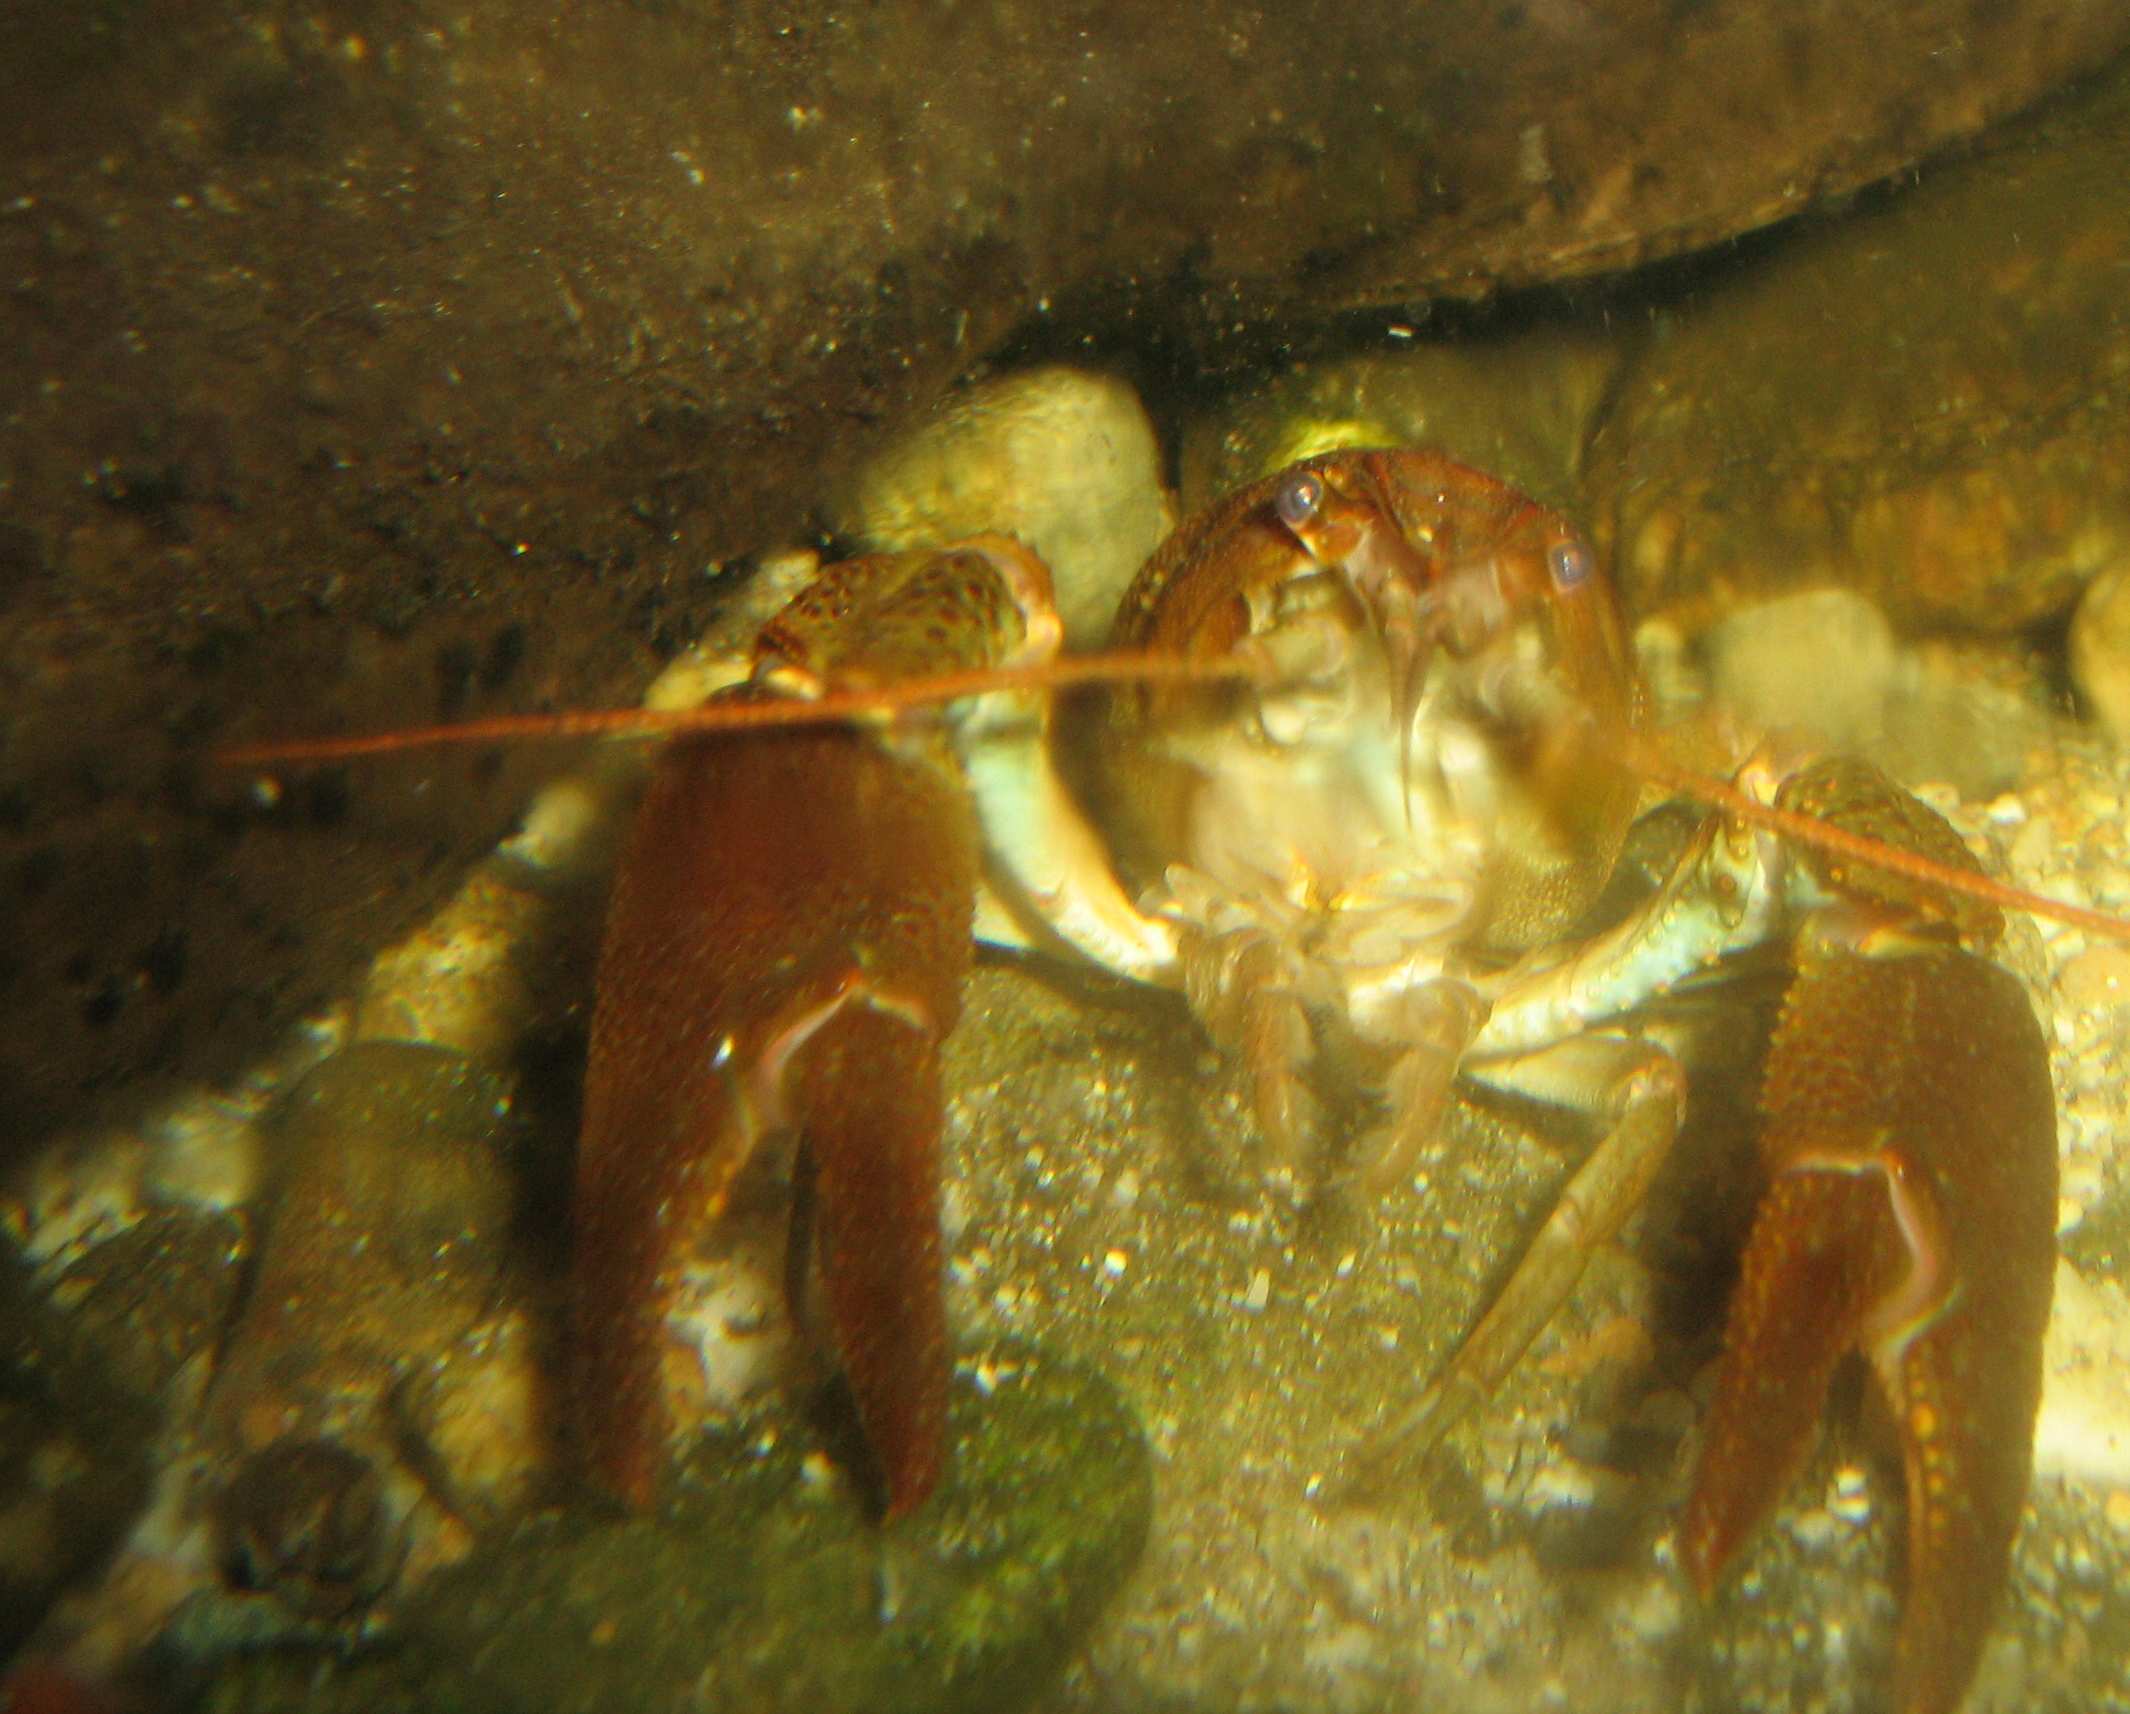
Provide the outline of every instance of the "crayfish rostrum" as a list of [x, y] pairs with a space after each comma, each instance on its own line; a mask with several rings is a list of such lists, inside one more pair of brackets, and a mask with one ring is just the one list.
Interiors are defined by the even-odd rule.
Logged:
[[[1591, 925], [1650, 787], [1643, 697], [1614, 597], [1590, 547], [1565, 519], [1447, 456], [1412, 450], [1326, 453], [1245, 487], [1182, 525], [1139, 572], [1115, 626], [1117, 680], [1067, 699], [1048, 573], [1018, 544], [996, 537], [833, 565], [761, 633], [743, 676], [662, 752], [621, 863], [605, 933], [576, 1191], [576, 1402], [594, 1469], [626, 1499], [648, 1502], [700, 1384], [671, 1326], [691, 1257], [766, 1135], [795, 1134], [832, 1331], [893, 1517], [919, 1506], [941, 1472], [949, 1356], [938, 1223], [939, 1041], [954, 1022], [973, 930], [1179, 992], [1212, 1041], [1242, 1062], [1270, 1173], [1304, 1187], [1345, 1180], [1377, 1192], [1408, 1178], [1460, 1079], [1593, 1116], [1603, 1133], [1499, 1296], [1434, 1383], [1354, 1456], [1367, 1481], [1401, 1471], [1494, 1391], [1650, 1185], [1680, 1128], [1687, 1074], [1658, 1033], [1624, 1021], [1659, 995], [1721, 988], [1735, 964], [1781, 962], [1786, 984], [1758, 1104], [1763, 1179], [1678, 1548], [1706, 1592], [1813, 1446], [1836, 1365], [1860, 1352], [1898, 1429], [1907, 1485], [1907, 1580], [1894, 1695], [1907, 1714], [1952, 1708], [1974, 1671], [2026, 1493], [2054, 1261], [2056, 1123], [2043, 1040], [2021, 988], [1987, 957], [2003, 921], [1966, 847], [1930, 809], [1860, 763], [1744, 764], [1645, 896]], [[1363, 1081], [1379, 1115], [1355, 1138], [1327, 1146], [1313, 1090], [1328, 1077]], [[954, 698], [939, 719], [915, 713], [908, 683], [947, 672]], [[785, 715], [818, 723], [719, 736]]]

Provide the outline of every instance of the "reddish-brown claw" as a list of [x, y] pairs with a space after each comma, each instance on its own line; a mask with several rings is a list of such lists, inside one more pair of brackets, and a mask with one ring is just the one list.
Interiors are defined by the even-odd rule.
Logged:
[[[575, 1194], [575, 1394], [592, 1470], [632, 1504], [646, 1504], [700, 1384], [695, 1357], [668, 1333], [691, 1260], [724, 1214], [737, 1178], [765, 1136], [801, 1138], [811, 1167], [830, 1329], [894, 1517], [919, 1505], [941, 1475], [949, 1370], [939, 1229], [940, 1040], [955, 1022], [968, 969], [979, 861], [976, 823], [944, 731], [935, 724], [891, 734], [821, 726], [757, 732], [745, 742], [677, 741], [661, 756], [619, 864], [602, 949]], [[1020, 547], [997, 537], [954, 548], [845, 561], [800, 590], [758, 638], [753, 679], [729, 701], [810, 700], [907, 676], [913, 669], [1040, 665], [1058, 645], [1047, 572]]]
[[1680, 1535], [1688, 1573], [1706, 1594], [1814, 1446], [1833, 1369], [1852, 1350], [1867, 1357], [1899, 1433], [1907, 1499], [1907, 1590], [1895, 1661], [1895, 1705], [1905, 1714], [1942, 1714], [1956, 1706], [1973, 1673], [2006, 1572], [2028, 1483], [2053, 1269], [2056, 1172], [2054, 1108], [2043, 1043], [2024, 992], [2002, 969], [1947, 944], [1910, 944], [1870, 955], [1806, 946], [1770, 1057], [1764, 1092], [1763, 1157], [1772, 1179], [1748, 1242], [1702, 1456]]
[[773, 734], [742, 744], [676, 743], [661, 757], [620, 866], [602, 954], [575, 1199], [576, 1396], [592, 1468], [629, 1502], [648, 1503], [678, 1426], [672, 1400], [690, 1384], [665, 1323], [693, 1249], [722, 1213], [737, 1175], [767, 1133], [803, 1131], [818, 1175], [822, 1262], [833, 1333], [894, 1514], [910, 1510], [939, 1476], [949, 1371], [937, 1226], [938, 1041], [954, 1020], [969, 959], [976, 845], [966, 801], [928, 764], [895, 757], [861, 733], [820, 731]]

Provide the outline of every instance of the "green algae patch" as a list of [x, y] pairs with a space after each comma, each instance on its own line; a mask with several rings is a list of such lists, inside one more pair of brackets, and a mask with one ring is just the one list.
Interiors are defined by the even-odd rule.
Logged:
[[823, 1479], [791, 1435], [715, 1438], [691, 1461], [660, 1514], [639, 1519], [568, 1511], [530, 1521], [423, 1586], [381, 1645], [352, 1656], [283, 1653], [245, 1657], [222, 1668], [205, 1702], [217, 1714], [270, 1714], [283, 1709], [536, 1714], [709, 1708], [814, 1714], [991, 1714], [1026, 1704], [1062, 1667], [1108, 1596], [1120, 1588], [1145, 1543], [1152, 1481], [1143, 1435], [1117, 1393], [1096, 1375], [1019, 1348], [996, 1348], [960, 1370], [952, 1409], [954, 1456], [942, 1490], [913, 1516], [885, 1528], [869, 1521], [842, 1481]]

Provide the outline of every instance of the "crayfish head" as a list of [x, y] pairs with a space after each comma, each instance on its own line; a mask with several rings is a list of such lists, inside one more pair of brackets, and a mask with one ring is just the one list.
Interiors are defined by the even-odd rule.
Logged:
[[[1617, 608], [1591, 549], [1564, 520], [1487, 478], [1426, 454], [1347, 454], [1301, 463], [1274, 479], [1270, 509], [1299, 552], [1298, 562], [1248, 591], [1251, 642], [1273, 662], [1272, 695], [1325, 675], [1321, 661], [1337, 655], [1314, 636], [1306, 645], [1314, 670], [1296, 674], [1297, 608], [1360, 624], [1343, 667], [1354, 673], [1360, 652], [1371, 653], [1384, 681], [1389, 717], [1399, 736], [1402, 772], [1410, 776], [1413, 728], [1424, 716], [1452, 711], [1497, 729], [1506, 755], [1547, 753], [1567, 728], [1618, 729], [1639, 719], [1639, 689]], [[1346, 599], [1298, 599], [1301, 590], [1330, 584]]]
[[1257, 669], [1248, 681], [1209, 687], [1133, 689], [1117, 702], [1109, 735], [1141, 826], [1159, 827], [1152, 873], [1177, 860], [1247, 890], [1254, 869], [1289, 903], [1457, 894], [1478, 901], [1462, 932], [1521, 946], [1556, 932], [1586, 904], [1608, 872], [1640, 791], [1604, 738], [1639, 719], [1640, 697], [1618, 612], [1592, 552], [1558, 516], [1492, 478], [1431, 452], [1347, 452], [1311, 457], [1240, 492], [1177, 532], [1141, 573], [1120, 617], [1118, 642], [1198, 658], [1241, 657]]

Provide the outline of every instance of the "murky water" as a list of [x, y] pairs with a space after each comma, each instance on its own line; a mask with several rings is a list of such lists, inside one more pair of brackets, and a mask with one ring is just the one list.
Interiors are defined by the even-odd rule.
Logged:
[[[954, 1366], [945, 1486], [897, 1519], [831, 1350], [857, 1323], [786, 1266], [794, 1196], [850, 1196], [866, 1170], [769, 1146], [735, 1170], [683, 1255], [660, 1262], [656, 1313], [684, 1336], [659, 1371], [689, 1450], [649, 1512], [627, 1516], [586, 1483], [571, 1376], [573, 1161], [601, 907], [641, 760], [567, 752], [516, 837], [470, 871], [398, 858], [400, 891], [378, 908], [377, 854], [421, 848], [438, 797], [477, 821], [529, 799], [478, 761], [411, 758], [219, 774], [196, 806], [251, 863], [302, 820], [347, 858], [297, 858], [284, 907], [184, 843], [185, 882], [251, 925], [224, 946], [310, 916], [348, 944], [220, 1022], [226, 1045], [151, 1088], [100, 1058], [109, 1107], [70, 1106], [42, 1083], [7, 1198], [14, 1361], [0, 1554], [14, 1646], [47, 1682], [147, 1706], [659, 1706], [1453, 1709], [1884, 1706], [1909, 1585], [1898, 1429], [1857, 1374], [1837, 1379], [1825, 1433], [1712, 1598], [1690, 1588], [1680, 1533], [1755, 1187], [1752, 1105], [1783, 972], [1764, 960], [1704, 1011], [1662, 1000], [1627, 1029], [1677, 1046], [1694, 1078], [1686, 1128], [1651, 1191], [1496, 1392], [1395, 1483], [1352, 1489], [1355, 1448], [1412, 1403], [1499, 1292], [1605, 1125], [1468, 1084], [1388, 1189], [1354, 1184], [1390, 1056], [1309, 1008], [1301, 1158], [1267, 1149], [1264, 1097], [1177, 996], [1045, 946], [982, 954], [945, 1049], [939, 1240]], [[772, 501], [734, 491], [736, 523], [698, 524], [723, 398], [606, 399], [597, 434], [544, 396], [446, 432], [450, 394], [495, 354], [425, 347], [429, 464], [361, 472], [375, 546], [445, 539], [434, 491], [465, 482], [462, 524], [501, 557], [572, 565], [505, 647], [485, 574], [449, 558], [402, 615], [318, 583], [249, 598], [323, 613], [328, 725], [390, 718], [379, 684], [424, 659], [448, 681], [418, 715], [550, 705], [620, 673], [562, 662], [557, 640], [635, 588], [608, 655], [675, 655], [657, 701], [702, 695], [826, 549], [904, 548], [994, 528], [1047, 555], [1081, 649], [1166, 526], [1300, 456], [1353, 445], [1441, 445], [1573, 518], [1618, 577], [1660, 731], [1696, 767], [1727, 765], [1744, 731], [1872, 757], [1944, 815], [1993, 873], [2073, 904], [2130, 912], [2119, 723], [2130, 333], [2121, 315], [2130, 85], [2120, 72], [2033, 119], [1784, 227], [1644, 270], [1533, 288], [1497, 245], [1477, 304], [1419, 289], [1383, 308], [1390, 248], [1323, 249], [1227, 320], [1216, 288], [1127, 290], [1100, 268], [1014, 315], [984, 303], [928, 332], [882, 330], [936, 294], [903, 274], [792, 372], [858, 418], [903, 398], [838, 344], [962, 386], [864, 454], [811, 457], [792, 428]], [[2101, 931], [2015, 917], [2000, 951], [2036, 1007], [2057, 1099], [2059, 1249], [2032, 1489], [1966, 1709], [2123, 1706], [2130, 1472], [2120, 1056], [2130, 957]], [[214, 477], [196, 435], [113, 462], [64, 570], [77, 579], [137, 548], [208, 579], [263, 465], [247, 427]], [[290, 69], [415, 52], [388, 21], [257, 16], [263, 140], [237, 147], [227, 102], [202, 122], [187, 218], [231, 220], [267, 191]], [[1520, 131], [1535, 256], [1636, 255], [1572, 125]], [[801, 75], [838, 20], [786, 20], [777, 119], [749, 182], [800, 187], [840, 120]], [[656, 309], [564, 268], [552, 285], [595, 354], [669, 372]], [[305, 388], [321, 482], [347, 482], [372, 383], [342, 346]], [[88, 199], [33, 136], [10, 221], [49, 275]], [[170, 958], [64, 977], [137, 1048]], [[1201, 236], [1186, 275], [1276, 273], [1277, 219]], [[417, 310], [366, 277], [353, 316], [432, 314], [507, 347], [513, 294]], [[57, 570], [38, 475], [17, 458], [0, 550]], [[1241, 187], [1277, 211], [1313, 180], [1306, 136]], [[829, 1212], [827, 1275], [931, 1230], [838, 1228]], [[564, 466], [588, 517], [628, 514], [642, 544], [521, 498]], [[234, 683], [219, 665], [172, 720], [223, 730]], [[701, 138], [660, 151], [693, 192], [716, 192], [723, 170]], [[338, 145], [376, 119], [354, 74], [326, 120]], [[766, 1076], [712, 1079], [750, 1113], [782, 1099]], [[861, 1010], [908, 1016], [865, 953]], [[278, 689], [236, 727], [305, 721]], [[1628, 847], [1660, 875], [1673, 841], [1657, 828]], [[704, 1040], [722, 1068], [745, 1032], [719, 1022]], [[940, 264], [976, 293], [975, 241]], [[1962, 1424], [1990, 1414], [1955, 1384], [1945, 1407]], [[346, 488], [305, 522], [345, 529]], [[543, 42], [510, 75], [555, 77]], [[140, 840], [153, 889], [172, 847]], [[54, 661], [69, 633], [37, 610]]]

